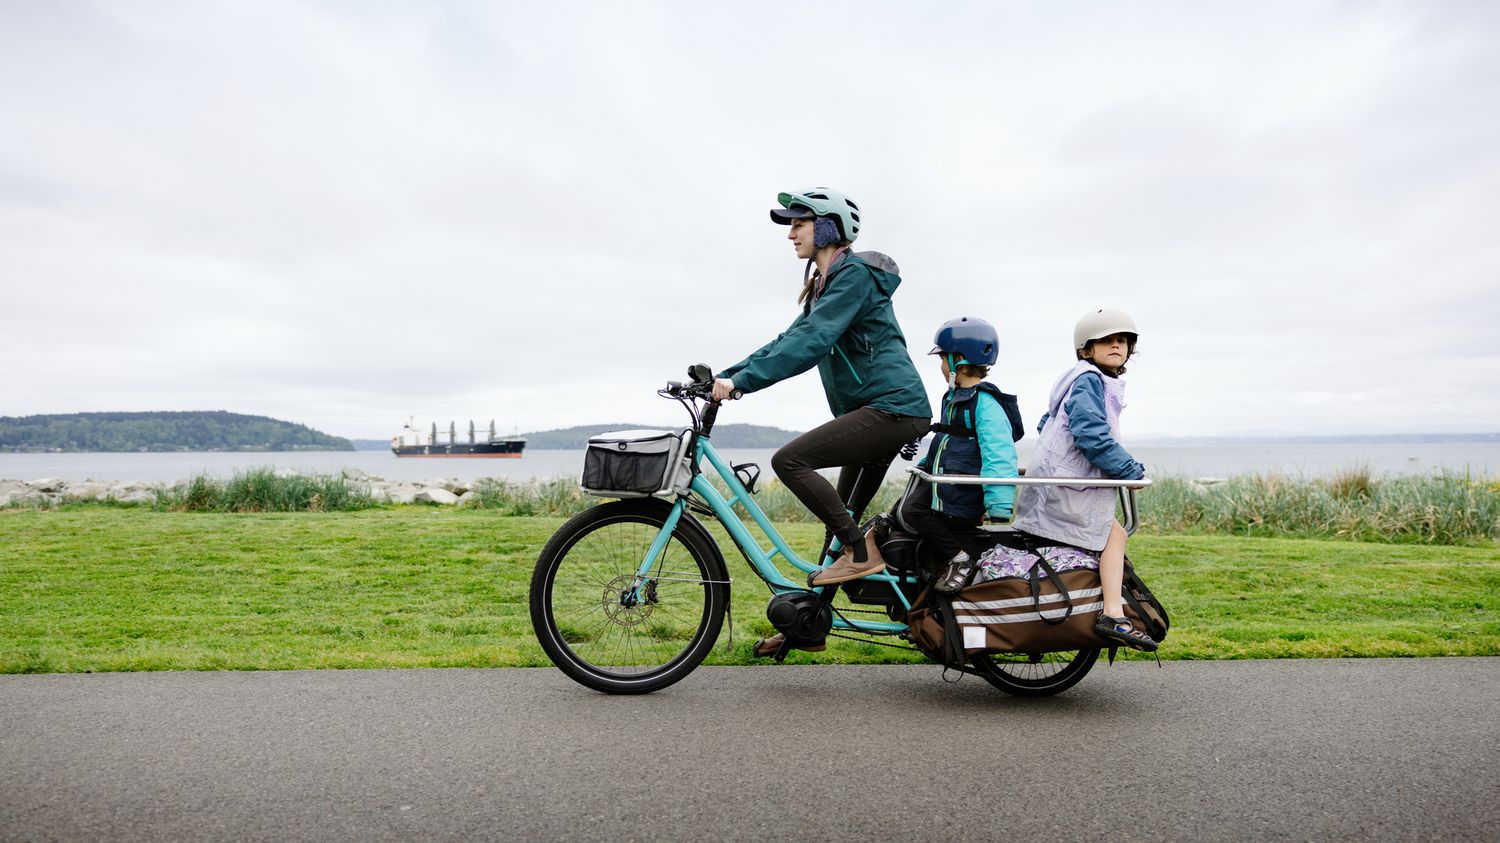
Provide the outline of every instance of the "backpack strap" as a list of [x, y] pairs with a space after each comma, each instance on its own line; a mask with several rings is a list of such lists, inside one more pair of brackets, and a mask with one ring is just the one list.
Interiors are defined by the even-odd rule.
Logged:
[[[1124, 599], [1146, 626], [1148, 634], [1159, 643], [1167, 633], [1170, 622], [1165, 609], [1145, 585], [1127, 559], [1122, 590]], [[1147, 611], [1147, 606], [1160, 616], [1160, 622]]]
[[934, 608], [940, 607], [944, 629], [944, 666], [962, 669], [966, 661], [962, 630], [957, 623], [951, 597], [937, 595], [936, 590], [932, 589], [935, 596]]
[[[995, 399], [1005, 414], [1010, 425], [1013, 441], [1018, 441], [1024, 437], [1025, 431], [1016, 395], [1005, 393], [987, 381], [983, 381], [975, 388], [980, 392], [986, 393]], [[930, 427], [931, 432], [961, 436], [972, 437], [977, 435], [977, 430], [970, 419], [970, 423], [933, 423]], [[968, 420], [970, 414], [963, 413], [962, 418]], [[977, 404], [978, 399], [977, 394], [973, 400]]]

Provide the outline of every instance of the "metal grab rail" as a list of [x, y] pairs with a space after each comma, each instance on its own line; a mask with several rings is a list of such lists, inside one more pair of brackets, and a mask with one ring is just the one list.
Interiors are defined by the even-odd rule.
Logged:
[[[1122, 526], [1128, 534], [1133, 534], [1139, 521], [1136, 494], [1136, 490], [1152, 486], [1150, 478], [1135, 480], [1122, 480], [1098, 478], [1017, 477], [1009, 478], [993, 478], [968, 475], [933, 475], [916, 467], [910, 467], [906, 470], [914, 476], [935, 484], [959, 485], [1056, 486], [1111, 488], [1117, 489], [1119, 502], [1122, 512]], [[1004, 531], [1010, 528], [1004, 525], [985, 525], [982, 529], [993, 531]]]

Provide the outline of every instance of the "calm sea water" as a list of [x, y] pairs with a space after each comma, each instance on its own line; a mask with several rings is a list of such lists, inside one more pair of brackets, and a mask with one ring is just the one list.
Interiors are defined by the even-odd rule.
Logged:
[[[388, 451], [252, 453], [129, 453], [0, 454], [0, 479], [43, 479], [173, 482], [201, 474], [226, 478], [238, 471], [266, 466], [312, 474], [334, 474], [349, 466], [389, 480], [502, 477], [522, 480], [580, 476], [583, 456], [581, 451], [528, 450], [521, 459], [437, 459], [397, 458]], [[1326, 476], [1344, 469], [1363, 467], [1377, 475], [1424, 474], [1445, 470], [1500, 475], [1500, 443], [1435, 443], [1429, 444], [1247, 445], [1131, 446], [1131, 451], [1154, 476], [1212, 477], [1273, 472], [1302, 477]], [[732, 462], [758, 462], [769, 477], [771, 450], [724, 450]], [[1021, 464], [1028, 462], [1032, 441], [1020, 442]], [[891, 477], [902, 475], [909, 464], [899, 460], [891, 467]]]

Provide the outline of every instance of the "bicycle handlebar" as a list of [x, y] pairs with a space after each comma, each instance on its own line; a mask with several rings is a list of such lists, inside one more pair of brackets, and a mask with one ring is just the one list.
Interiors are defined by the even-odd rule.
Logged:
[[[669, 397], [678, 398], [695, 398], [712, 400], [713, 382], [699, 383], [685, 383], [670, 380], [661, 392]], [[743, 392], [736, 388], [731, 394], [730, 399], [735, 401], [743, 396]]]
[[[711, 369], [702, 363], [689, 367], [690, 382], [668, 381], [665, 387], [657, 392], [662, 396], [676, 400], [686, 408], [694, 423], [694, 428], [701, 436], [709, 436], [714, 425], [722, 402], [713, 399], [714, 379], [711, 374]], [[737, 389], [732, 391], [730, 399], [742, 398], [743, 392]], [[706, 401], [708, 406], [699, 409], [698, 401]]]

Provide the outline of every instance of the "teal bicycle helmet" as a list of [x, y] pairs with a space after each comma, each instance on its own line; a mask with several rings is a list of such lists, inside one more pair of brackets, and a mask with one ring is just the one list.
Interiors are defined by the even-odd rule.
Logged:
[[790, 225], [793, 220], [827, 216], [836, 220], [843, 239], [849, 242], [856, 241], [860, 227], [860, 211], [858, 205], [842, 193], [823, 187], [815, 187], [803, 191], [779, 193], [777, 198], [782, 207], [770, 211], [771, 220], [779, 224]]

